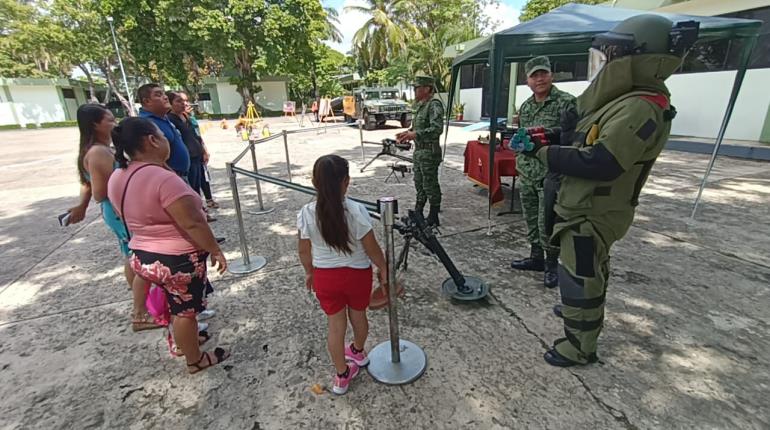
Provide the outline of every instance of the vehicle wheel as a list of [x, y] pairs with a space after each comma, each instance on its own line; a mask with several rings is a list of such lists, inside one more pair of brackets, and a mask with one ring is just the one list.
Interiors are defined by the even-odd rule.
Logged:
[[403, 114], [400, 122], [402, 128], [407, 128], [411, 127], [412, 122], [411, 118], [407, 119], [407, 115], [405, 114]]
[[376, 123], [376, 119], [370, 116], [368, 112], [364, 112], [363, 118], [364, 124], [364, 129], [369, 131], [372, 130], [376, 129], [377, 125]]

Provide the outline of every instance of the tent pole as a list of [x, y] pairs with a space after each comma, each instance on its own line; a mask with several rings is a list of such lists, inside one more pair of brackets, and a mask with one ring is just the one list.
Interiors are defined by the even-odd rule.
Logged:
[[497, 139], [496, 133], [497, 129], [498, 101], [501, 84], [503, 65], [502, 51], [498, 52], [496, 45], [494, 36], [493, 36], [489, 54], [490, 79], [491, 83], [490, 88], [491, 92], [490, 97], [491, 102], [490, 111], [490, 124], [489, 155], [488, 198], [488, 228], [487, 235], [492, 236], [492, 230], [491, 215], [492, 213], [492, 193], [491, 184], [494, 173], [494, 162]]
[[510, 65], [509, 87], [508, 102], [509, 111], [507, 117], [507, 123], [509, 126], [513, 124], [513, 117], [517, 114], [516, 105], [517, 82], [518, 72], [518, 63], [513, 61]]
[[[442, 155], [442, 163], [445, 159], [447, 150], [447, 144], [449, 127], [449, 123], [451, 119], [453, 102], [455, 93], [457, 89], [456, 87], [459, 87], [459, 79], [460, 65], [456, 66], [452, 66], [451, 76], [446, 111], [446, 119], [444, 134], [445, 137], [444, 142], [444, 147]], [[459, 99], [459, 91], [457, 91], [458, 97]]]
[[741, 87], [752, 52], [757, 40], [757, 35], [746, 39], [746, 44], [743, 49], [739, 66], [734, 82], [731, 93], [723, 120], [715, 142], [711, 157], [705, 172], [694, 203], [690, 219], [694, 221], [699, 204], [709, 176], [713, 168], [718, 152], [723, 140]]

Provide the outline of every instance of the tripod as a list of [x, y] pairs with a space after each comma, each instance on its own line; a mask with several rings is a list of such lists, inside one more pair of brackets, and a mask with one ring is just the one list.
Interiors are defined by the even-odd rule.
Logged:
[[408, 166], [404, 165], [399, 165], [394, 163], [387, 166], [392, 170], [386, 178], [384, 182], [387, 183], [392, 176], [395, 179], [396, 183], [400, 183], [398, 177], [397, 172], [400, 172], [402, 178], [405, 178], [405, 173], [410, 173], [411, 171]]
[[366, 143], [382, 145], [382, 150], [364, 165], [359, 171], [362, 172], [372, 163], [380, 157], [383, 156], [388, 156], [396, 158], [413, 164], [413, 159], [405, 156], [399, 155], [395, 152], [399, 150], [406, 150], [411, 149], [411, 142], [404, 144], [398, 144], [394, 139], [383, 139], [382, 143], [368, 142], [363, 142]]

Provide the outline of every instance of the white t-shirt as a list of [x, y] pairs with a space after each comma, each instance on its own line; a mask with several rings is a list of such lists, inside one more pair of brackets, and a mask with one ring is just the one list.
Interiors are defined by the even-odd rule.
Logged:
[[297, 215], [297, 224], [301, 239], [310, 239], [312, 247], [312, 263], [315, 268], [330, 268], [347, 267], [359, 269], [364, 269], [371, 266], [371, 262], [364, 250], [361, 240], [372, 228], [371, 218], [363, 205], [346, 198], [343, 204], [347, 221], [348, 228], [351, 239], [350, 246], [352, 253], [348, 255], [340, 252], [332, 248], [325, 242], [317, 225], [316, 212], [316, 201], [304, 205]]

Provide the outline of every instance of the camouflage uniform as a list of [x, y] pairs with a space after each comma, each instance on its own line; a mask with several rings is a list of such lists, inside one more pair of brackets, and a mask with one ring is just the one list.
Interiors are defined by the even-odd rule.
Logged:
[[[441, 191], [438, 178], [438, 169], [442, 156], [439, 139], [444, 127], [444, 108], [442, 103], [438, 98], [425, 101], [416, 102], [413, 111], [412, 128], [416, 134], [415, 143], [413, 171], [416, 191], [416, 208], [421, 211], [429, 200], [431, 208], [439, 209], [441, 202]], [[426, 82], [434, 83], [432, 78], [421, 78]], [[416, 85], [423, 83], [418, 76]]]
[[[561, 263], [559, 270], [561, 301], [560, 313], [563, 319], [565, 337], [554, 341], [554, 351], [571, 362], [553, 365], [585, 364], [596, 361], [597, 339], [603, 326], [605, 297], [610, 271], [610, 250], [613, 243], [624, 236], [632, 223], [640, 192], [646, 181], [653, 165], [668, 139], [675, 110], [669, 105], [669, 93], [663, 81], [675, 71], [682, 59], [670, 54], [650, 53], [630, 55], [609, 62], [578, 100], [579, 121], [570, 146], [550, 146], [539, 149], [536, 155], [551, 172], [561, 173], [563, 178], [556, 206], [557, 218], [553, 238], [561, 246]], [[655, 16], [651, 18], [641, 15], [623, 22], [639, 18], [648, 20], [643, 22], [645, 28], [649, 27], [648, 21], [666, 19]], [[558, 361], [549, 350], [545, 361]]]
[[[545, 220], [544, 180], [547, 170], [541, 161], [534, 156], [521, 154], [517, 156], [516, 168], [519, 180], [522, 208], [528, 229], [527, 238], [531, 245], [545, 250], [547, 254], [558, 254], [558, 247], [551, 245], [546, 231]], [[535, 101], [534, 95], [525, 101], [520, 108], [519, 117], [519, 127], [527, 127], [542, 126], [547, 128], [560, 127], [560, 116], [563, 111], [575, 107], [576, 101], [575, 97], [552, 86], [549, 94], [544, 101], [539, 103]]]

